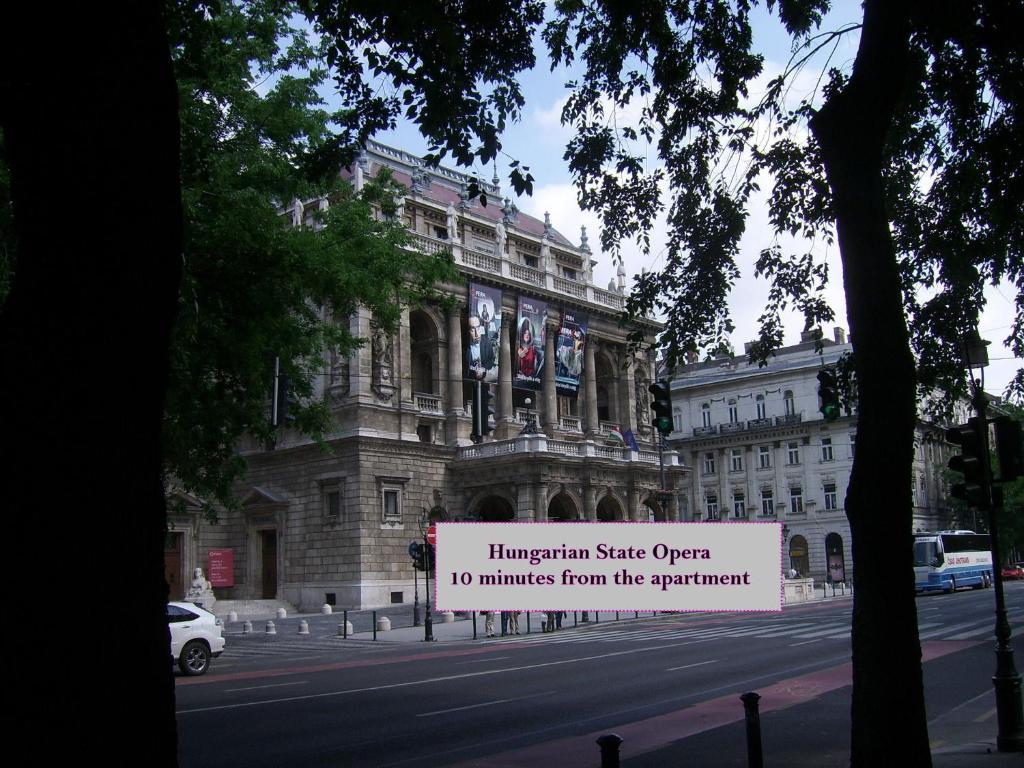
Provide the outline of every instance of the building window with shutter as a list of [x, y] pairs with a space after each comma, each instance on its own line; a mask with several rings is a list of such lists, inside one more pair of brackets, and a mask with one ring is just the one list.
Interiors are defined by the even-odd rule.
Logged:
[[792, 465], [800, 465], [800, 450], [799, 443], [795, 442], [790, 442], [787, 446], [787, 464]]
[[831, 462], [834, 458], [832, 442], [831, 438], [821, 438], [821, 462]]
[[745, 493], [737, 491], [733, 493], [733, 518], [746, 518], [745, 501]]
[[802, 514], [804, 510], [802, 492], [802, 488], [798, 486], [790, 487], [790, 508], [792, 513], [797, 514]]
[[743, 449], [732, 449], [730, 453], [730, 471], [735, 472], [739, 472], [743, 471]]
[[836, 486], [834, 483], [826, 483], [823, 485], [824, 497], [824, 505], [826, 510], [833, 511], [838, 509]]

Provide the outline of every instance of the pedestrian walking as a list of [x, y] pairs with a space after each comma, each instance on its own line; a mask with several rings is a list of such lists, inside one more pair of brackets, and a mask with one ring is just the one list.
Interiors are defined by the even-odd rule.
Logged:
[[519, 611], [508, 611], [508, 630], [511, 634], [518, 635], [520, 634], [519, 621]]
[[493, 611], [481, 611], [485, 619], [485, 635], [487, 638], [491, 638], [495, 637], [494, 630], [494, 616]]
[[506, 636], [508, 629], [509, 616], [509, 612], [502, 610], [501, 613], [501, 635], [502, 637]]
[[555, 611], [547, 611], [546, 615], [545, 627], [544, 632], [555, 632]]
[[559, 611], [555, 613], [556, 628], [561, 630], [562, 626], [562, 621], [566, 614], [564, 611]]

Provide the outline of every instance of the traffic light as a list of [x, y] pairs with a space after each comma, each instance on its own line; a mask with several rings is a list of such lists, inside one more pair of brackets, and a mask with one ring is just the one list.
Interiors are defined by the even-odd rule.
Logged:
[[994, 427], [996, 451], [999, 460], [1000, 482], [1012, 481], [1024, 474], [1024, 447], [1022, 443], [1021, 423], [1008, 416], [998, 416], [992, 420]]
[[984, 418], [976, 416], [969, 419], [967, 423], [947, 429], [945, 435], [948, 441], [960, 446], [962, 453], [951, 458], [948, 463], [949, 468], [963, 474], [965, 482], [953, 484], [950, 490], [951, 495], [975, 507], [984, 508], [989, 507], [988, 466], [988, 459], [985, 435], [987, 423]]
[[840, 416], [840, 404], [835, 370], [831, 368], [824, 368], [816, 375], [819, 382], [818, 394], [820, 401], [819, 409], [826, 421], [834, 421]]
[[274, 399], [272, 406], [271, 422], [273, 427], [277, 427], [291, 423], [295, 421], [298, 408], [298, 399], [293, 392], [288, 375], [281, 374], [276, 377]]
[[426, 567], [426, 562], [424, 556], [423, 546], [414, 541], [410, 544], [409, 551], [413, 561], [413, 566], [416, 570], [423, 571]]
[[658, 432], [665, 436], [669, 435], [673, 430], [672, 409], [670, 383], [664, 379], [660, 379], [649, 386], [649, 391], [653, 397], [651, 405], [654, 416], [651, 423]]

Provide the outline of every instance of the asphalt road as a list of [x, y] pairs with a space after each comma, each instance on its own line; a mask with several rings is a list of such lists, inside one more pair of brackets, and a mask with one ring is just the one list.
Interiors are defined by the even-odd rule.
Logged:
[[[767, 764], [792, 766], [842, 764], [848, 760], [849, 664], [849, 599], [788, 608], [781, 614], [663, 615], [638, 621], [593, 624], [550, 634], [470, 642], [383, 644], [313, 632], [310, 636], [230, 637], [227, 651], [203, 678], [178, 678], [177, 699], [181, 765], [185, 768], [204, 766], [329, 766], [556, 765], [560, 768], [598, 765], [597, 736], [614, 731], [623, 737], [623, 765], [746, 766], [742, 692], [755, 691], [761, 695], [762, 734]], [[918, 598], [919, 626], [926, 660], [925, 673], [929, 720], [935, 721], [991, 688], [993, 600], [991, 589]], [[1024, 629], [1024, 582], [1005, 586], [1015, 648]], [[943, 734], [932, 733], [933, 745]]]

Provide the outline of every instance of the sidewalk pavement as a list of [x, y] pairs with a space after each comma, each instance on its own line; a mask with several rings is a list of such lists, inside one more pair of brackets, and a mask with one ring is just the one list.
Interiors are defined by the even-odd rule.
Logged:
[[[996, 747], [995, 691], [991, 690], [930, 721], [929, 731], [933, 736], [931, 741], [933, 768], [998, 768], [1002, 766], [1024, 767], [1024, 753], [999, 752]], [[432, 635], [435, 642], [472, 642], [474, 638], [473, 618], [457, 616], [454, 621], [445, 621], [444, 614], [437, 613], [432, 616]], [[280, 635], [290, 635], [298, 631], [294, 628], [302, 619], [317, 626], [322, 636], [327, 625], [341, 625], [343, 613], [332, 614], [307, 614], [291, 616], [277, 621]], [[377, 633], [376, 642], [395, 644], [425, 644], [425, 626], [405, 625]], [[597, 622], [592, 611], [589, 623], [579, 623], [577, 627], [597, 627], [615, 622], [615, 612], [601, 612]], [[544, 613], [530, 613], [530, 635], [540, 634]], [[481, 643], [494, 642], [484, 637], [484, 618], [478, 614], [476, 618], [476, 639]], [[349, 635], [350, 640], [373, 642], [373, 631], [359, 631]], [[573, 613], [568, 613], [559, 632], [571, 632], [574, 628]], [[240, 634], [242, 621], [226, 626], [226, 634]], [[523, 612], [520, 616], [521, 635], [527, 637], [527, 615]], [[634, 612], [620, 612], [620, 621], [637, 621]], [[640, 613], [639, 621], [651, 621], [665, 616]], [[500, 616], [495, 615], [495, 631], [500, 634]], [[253, 620], [254, 631], [261, 631]]]

